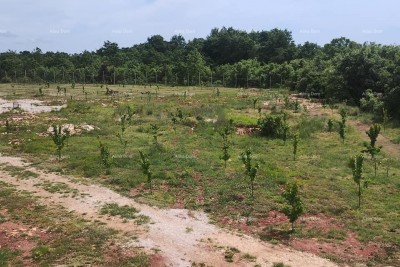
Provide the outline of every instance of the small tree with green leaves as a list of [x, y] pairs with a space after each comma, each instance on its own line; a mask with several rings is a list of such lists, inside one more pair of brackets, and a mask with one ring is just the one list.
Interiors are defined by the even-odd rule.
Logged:
[[100, 155], [101, 161], [106, 170], [106, 175], [112, 174], [111, 173], [112, 159], [110, 156], [110, 154], [108, 146], [105, 146], [100, 140], [99, 135], [97, 138], [99, 143]]
[[294, 103], [294, 113], [298, 113], [300, 109], [300, 104], [297, 98]]
[[51, 137], [52, 135], [52, 139], [57, 148], [56, 148], [59, 162], [61, 159], [61, 151], [64, 146], [67, 139], [69, 138], [70, 134], [68, 130], [66, 129], [62, 129], [62, 126], [60, 125], [52, 125], [52, 129], [53, 131]]
[[127, 128], [127, 124], [129, 121], [131, 117], [130, 115], [126, 114], [122, 114], [120, 117], [120, 133], [117, 133], [116, 137], [117, 136], [120, 142], [123, 146], [124, 150], [124, 154], [125, 153], [128, 141], [124, 139], [124, 132], [125, 132]]
[[284, 113], [283, 116], [283, 122], [281, 126], [281, 130], [280, 128], [282, 138], [284, 142], [284, 145], [286, 145], [286, 143], [289, 132], [290, 127], [287, 121], [287, 113]]
[[331, 98], [329, 98], [328, 101], [327, 101], [332, 113], [334, 112], [335, 106], [335, 99]]
[[285, 201], [285, 205], [283, 206], [282, 211], [288, 218], [291, 224], [292, 230], [293, 233], [295, 230], [295, 223], [299, 217], [303, 214], [304, 210], [304, 206], [302, 201], [301, 200], [297, 183], [288, 183], [284, 191], [282, 193], [282, 197], [283, 197]]
[[256, 98], [252, 100], [253, 104], [253, 109], [256, 110], [256, 105], [259, 100], [259, 98]]
[[150, 125], [152, 136], [153, 134], [154, 144], [156, 144], [157, 146], [158, 142], [158, 137], [162, 135], [159, 133], [159, 129], [160, 129], [158, 125], [154, 124], [152, 124]]
[[370, 154], [371, 156], [371, 158], [374, 162], [374, 166], [375, 176], [376, 178], [377, 168], [377, 164], [376, 155], [381, 151], [381, 147], [376, 147], [376, 142], [381, 129], [381, 127], [379, 124], [375, 124], [370, 127], [370, 128], [366, 133], [368, 136], [370, 140], [370, 143], [366, 142], [364, 142], [364, 145], [366, 149], [361, 152], [366, 152]]
[[332, 119], [329, 119], [327, 124], [328, 126], [328, 131], [331, 132], [332, 132], [333, 128], [333, 124], [334, 124]]
[[347, 113], [345, 109], [341, 109], [340, 111], [341, 121], [339, 123], [339, 134], [343, 142], [344, 143], [346, 135], [346, 127]]
[[177, 117], [173, 116], [172, 116], [171, 120], [173, 124], [173, 128], [175, 135], [176, 133], [176, 127], [177, 121]]
[[232, 135], [235, 131], [234, 123], [232, 119], [230, 119], [227, 123], [226, 122], [220, 131], [220, 135], [224, 137], [225, 135], [226, 137], [231, 136], [232, 138]]
[[386, 128], [390, 120], [390, 116], [387, 110], [388, 109], [383, 108], [382, 112], [383, 114], [383, 132], [385, 133]]
[[296, 161], [297, 152], [298, 150], [299, 134], [297, 133], [295, 133], [293, 137], [293, 160]]
[[7, 134], [8, 133], [12, 132], [12, 127], [8, 119], [6, 119], [5, 126]]
[[222, 156], [221, 154], [220, 159], [224, 160], [224, 167], [226, 170], [227, 162], [231, 157], [229, 153], [229, 147], [230, 147], [228, 139], [228, 134], [226, 132], [222, 132], [220, 133], [223, 139]]
[[360, 209], [361, 205], [361, 201], [363, 192], [362, 188], [367, 188], [368, 184], [368, 181], [364, 179], [363, 172], [363, 165], [364, 157], [361, 153], [352, 159], [352, 167], [353, 179], [356, 184], [357, 184], [358, 188], [358, 206]]
[[342, 140], [343, 144], [345, 141], [346, 134], [345, 127], [346, 127], [344, 123], [342, 121], [338, 122], [339, 124], [339, 135]]
[[173, 128], [175, 133], [176, 133], [176, 126], [179, 121], [181, 122], [184, 118], [184, 115], [181, 109], [179, 108], [177, 108], [175, 113], [173, 112], [170, 113], [171, 120], [173, 124]]
[[150, 169], [150, 162], [148, 156], [141, 151], [139, 151], [141, 159], [141, 161], [140, 162], [143, 174], [147, 177], [147, 183], [149, 187], [151, 192], [152, 192], [152, 173]]
[[244, 152], [241, 153], [241, 159], [245, 166], [245, 172], [248, 177], [249, 177], [250, 181], [251, 197], [254, 198], [254, 185], [257, 172], [259, 168], [259, 164], [257, 162], [254, 166], [252, 163], [252, 153], [251, 149], [247, 148]]

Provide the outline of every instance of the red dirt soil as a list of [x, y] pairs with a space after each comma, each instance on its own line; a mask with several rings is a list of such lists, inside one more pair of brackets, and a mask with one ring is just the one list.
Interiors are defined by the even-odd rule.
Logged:
[[258, 218], [252, 218], [251, 223], [247, 224], [244, 218], [237, 220], [227, 216], [219, 218], [218, 223], [240, 231], [246, 234], [264, 236], [271, 240], [278, 240], [284, 244], [301, 251], [308, 252], [321, 256], [333, 255], [344, 262], [352, 262], [365, 261], [376, 256], [383, 256], [385, 253], [383, 248], [378, 244], [371, 242], [364, 244], [359, 241], [356, 234], [350, 231], [345, 233], [344, 240], [332, 239], [326, 240], [322, 237], [331, 231], [341, 231], [345, 228], [333, 218], [325, 215], [306, 215], [301, 217], [298, 221], [298, 227], [301, 227], [304, 232], [311, 230], [321, 233], [321, 238], [314, 238], [304, 237], [300, 238], [288, 236], [288, 231], [279, 229], [283, 229], [282, 225], [286, 225], [287, 229], [291, 228], [289, 222], [285, 215], [277, 211], [269, 211], [266, 217]]

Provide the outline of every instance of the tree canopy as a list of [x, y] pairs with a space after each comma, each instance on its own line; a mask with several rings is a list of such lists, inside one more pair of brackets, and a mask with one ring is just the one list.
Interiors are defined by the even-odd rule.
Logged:
[[69, 54], [61, 52], [44, 52], [39, 48], [29, 51], [7, 51], [0, 53], [0, 82], [97, 83], [126, 83], [133, 84], [160, 83], [168, 85], [211, 85], [235, 87], [256, 87], [260, 88], [287, 87], [292, 90], [339, 101], [346, 100], [350, 103], [359, 104], [367, 91], [380, 96], [391, 116], [400, 119], [399, 101], [400, 97], [400, 47], [396, 45], [382, 45], [374, 43], [360, 44], [344, 37], [336, 38], [323, 46], [309, 42], [296, 45], [290, 31], [278, 29], [248, 32], [232, 28], [213, 28], [205, 39], [199, 38], [187, 41], [180, 35], [176, 35], [167, 40], [160, 35], [150, 36], [145, 43], [122, 48], [116, 42], [106, 41], [96, 52], [84, 51], [78, 54]]

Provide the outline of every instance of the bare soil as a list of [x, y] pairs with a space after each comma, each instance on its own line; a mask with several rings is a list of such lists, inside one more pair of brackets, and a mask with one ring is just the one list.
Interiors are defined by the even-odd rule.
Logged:
[[16, 108], [20, 108], [20, 109], [30, 113], [34, 113], [47, 112], [55, 110], [59, 110], [65, 107], [66, 107], [66, 105], [54, 106], [47, 106], [43, 101], [32, 99], [26, 99], [7, 101], [9, 100], [0, 99], [0, 113], [3, 113], [11, 110]]

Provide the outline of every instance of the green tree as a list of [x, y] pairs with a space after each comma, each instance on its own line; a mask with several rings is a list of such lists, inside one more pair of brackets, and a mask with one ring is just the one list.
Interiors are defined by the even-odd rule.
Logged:
[[333, 120], [331, 119], [329, 119], [327, 124], [328, 126], [328, 131], [331, 132], [332, 132], [333, 128]]
[[224, 131], [220, 133], [223, 139], [222, 155], [220, 157], [221, 160], [224, 160], [224, 167], [226, 170], [227, 162], [231, 157], [229, 153], [229, 149], [230, 147], [228, 139], [229, 132]]
[[241, 159], [243, 163], [245, 166], [245, 174], [249, 177], [250, 181], [251, 196], [253, 200], [254, 198], [254, 186], [255, 180], [259, 167], [260, 167], [258, 163], [257, 163], [253, 165], [252, 162], [252, 153], [251, 149], [247, 148], [244, 152], [241, 153]]
[[377, 170], [377, 164], [376, 155], [381, 151], [381, 147], [376, 147], [376, 142], [380, 132], [381, 128], [382, 127], [378, 124], [375, 124], [370, 127], [370, 128], [366, 133], [368, 136], [370, 140], [370, 143], [366, 142], [364, 142], [364, 145], [366, 149], [361, 152], [366, 152], [370, 154], [373, 161], [374, 161], [374, 166], [375, 176], [376, 178]]
[[69, 138], [70, 134], [68, 130], [66, 129], [62, 129], [62, 126], [60, 125], [54, 125], [53, 123], [52, 128], [53, 132], [52, 133], [52, 139], [57, 148], [56, 148], [59, 162], [61, 159], [61, 151], [65, 144], [65, 141]]
[[283, 197], [285, 201], [285, 205], [283, 206], [282, 211], [289, 219], [290, 223], [291, 223], [292, 231], [293, 233], [295, 230], [295, 223], [298, 218], [303, 214], [304, 210], [304, 206], [300, 196], [298, 187], [297, 183], [288, 183], [284, 191], [282, 193], [282, 197]]
[[150, 189], [152, 192], [152, 173], [150, 169], [150, 162], [148, 156], [141, 151], [139, 151], [141, 160], [141, 162], [140, 162], [143, 174], [147, 177], [147, 182]]
[[296, 159], [298, 148], [299, 136], [297, 132], [295, 135], [294, 133], [293, 140], [293, 160], [296, 161]]
[[110, 154], [108, 146], [105, 146], [100, 140], [99, 135], [97, 138], [99, 143], [100, 155], [101, 161], [103, 165], [106, 169], [106, 175], [112, 174], [111, 173], [112, 159], [110, 156]]
[[159, 129], [160, 129], [158, 125], [154, 124], [152, 124], [150, 125], [152, 136], [153, 134], [154, 144], [158, 145], [158, 137], [161, 136], [161, 133], [159, 133]]
[[343, 109], [340, 110], [341, 121], [339, 123], [339, 134], [343, 142], [344, 143], [346, 135], [346, 128], [347, 112]]
[[362, 189], [367, 187], [368, 185], [368, 181], [364, 179], [363, 172], [363, 165], [364, 157], [361, 153], [352, 159], [352, 167], [353, 179], [356, 184], [357, 184], [358, 188], [358, 205], [359, 209], [361, 206], [361, 202], [363, 191]]

